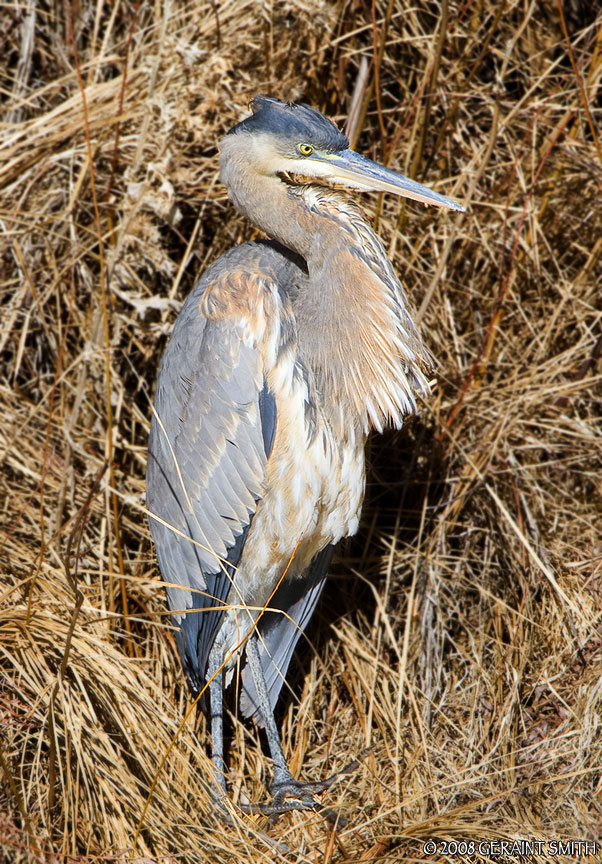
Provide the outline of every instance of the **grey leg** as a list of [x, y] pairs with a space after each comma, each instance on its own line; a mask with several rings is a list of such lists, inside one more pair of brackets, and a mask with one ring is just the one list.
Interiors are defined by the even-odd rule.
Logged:
[[265, 725], [269, 749], [274, 769], [274, 787], [277, 787], [290, 784], [294, 785], [295, 781], [291, 774], [284, 756], [279, 735], [274, 718], [267, 690], [256, 637], [253, 633], [247, 641], [246, 650], [247, 658], [258, 698], [261, 714]]
[[[259, 706], [265, 725], [269, 748], [274, 768], [274, 781], [270, 789], [273, 796], [273, 804], [255, 806], [261, 813], [275, 817], [287, 811], [312, 809], [318, 812], [340, 828], [346, 824], [346, 820], [334, 811], [321, 805], [313, 796], [325, 791], [340, 777], [354, 771], [360, 762], [356, 759], [342, 770], [322, 781], [305, 783], [296, 781], [292, 776], [283, 753], [280, 738], [272, 711], [259, 652], [257, 635], [252, 634], [247, 641], [246, 648], [247, 659], [258, 697]], [[298, 799], [293, 801], [286, 801], [287, 796]], [[247, 810], [252, 813], [254, 809], [252, 804]]]
[[[212, 757], [215, 776], [219, 790], [226, 795], [226, 781], [224, 755], [223, 728], [223, 674], [219, 671], [209, 685], [210, 703], [210, 714]], [[222, 661], [221, 652], [213, 649], [209, 655], [208, 668], [208, 677], [210, 678], [217, 672]]]

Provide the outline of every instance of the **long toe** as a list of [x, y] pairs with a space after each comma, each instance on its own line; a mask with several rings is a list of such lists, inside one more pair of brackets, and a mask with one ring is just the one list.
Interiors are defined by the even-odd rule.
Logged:
[[321, 794], [328, 789], [338, 780], [345, 776], [355, 772], [364, 758], [374, 748], [368, 747], [342, 769], [320, 781], [306, 782], [297, 781], [289, 776], [282, 780], [277, 779], [270, 788], [270, 792], [273, 796], [275, 802], [291, 797], [298, 798], [305, 800], [312, 798], [312, 796]]
[[322, 781], [306, 782], [296, 781], [292, 779], [284, 782], [276, 782], [271, 785], [269, 790], [274, 799], [275, 803], [291, 798], [299, 799], [303, 801], [308, 801], [313, 800], [313, 796], [321, 794], [329, 788], [336, 778], [333, 776]]
[[325, 781], [311, 782], [301, 782], [292, 780], [282, 783], [273, 784], [269, 789], [273, 797], [271, 818], [273, 822], [282, 812], [293, 810], [312, 810], [328, 820], [332, 824], [341, 829], [347, 824], [347, 820], [334, 810], [323, 805], [315, 796], [320, 794], [332, 785], [333, 779], [329, 777]]
[[334, 810], [323, 805], [312, 797], [294, 798], [278, 799], [274, 798], [273, 802], [241, 805], [241, 810], [248, 815], [260, 815], [268, 816], [271, 823], [275, 822], [278, 817], [286, 813], [297, 811], [314, 811], [324, 818], [339, 830], [347, 825], [347, 820]]
[[242, 805], [240, 810], [249, 815], [264, 815], [270, 817], [270, 821], [274, 821], [281, 815], [288, 812], [313, 810], [327, 820], [338, 830], [346, 826], [348, 821], [334, 810], [323, 805], [315, 796], [321, 794], [328, 789], [339, 779], [356, 771], [361, 761], [374, 748], [370, 747], [360, 753], [358, 757], [341, 769], [323, 780], [310, 782], [303, 782], [295, 780], [290, 774], [289, 769], [276, 771], [276, 781], [270, 786], [271, 802]]

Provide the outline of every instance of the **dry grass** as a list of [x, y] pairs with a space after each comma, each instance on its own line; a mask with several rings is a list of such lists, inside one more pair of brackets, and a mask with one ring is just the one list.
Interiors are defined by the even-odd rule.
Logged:
[[[1, 487], [0, 694], [1, 717], [0, 852], [8, 862], [127, 860], [128, 853], [162, 861], [418, 861], [427, 836], [469, 841], [518, 838], [601, 840], [602, 794], [602, 584], [600, 191], [602, 186], [601, 128], [602, 20], [588, 1], [567, 4], [564, 24], [556, 2], [405, 3], [245, 2], [73, 5], [73, 43], [65, 5], [28, 0], [4, 12], [2, 148], [0, 154], [2, 253]], [[258, 91], [307, 101], [345, 122], [363, 58], [373, 59], [357, 124], [358, 148], [468, 203], [467, 215], [442, 214], [390, 199], [364, 201], [421, 314], [429, 346], [440, 361], [436, 394], [404, 431], [371, 442], [371, 470], [362, 533], [341, 552], [282, 715], [285, 749], [306, 778], [331, 772], [369, 744], [374, 748], [356, 774], [324, 797], [350, 820], [336, 838], [318, 816], [292, 815], [271, 826], [239, 816], [227, 831], [208, 814], [204, 720], [194, 714], [179, 728], [190, 701], [178, 664], [143, 507], [145, 449], [156, 366], [180, 302], [208, 261], [254, 232], [228, 205], [216, 177], [216, 142]], [[230, 761], [234, 799], [261, 800], [270, 768], [254, 728], [233, 719]], [[291, 849], [270, 848], [260, 830]]]

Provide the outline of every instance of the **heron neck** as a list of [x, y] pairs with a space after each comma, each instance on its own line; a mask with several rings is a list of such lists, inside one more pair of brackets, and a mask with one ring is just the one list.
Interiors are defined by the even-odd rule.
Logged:
[[302, 225], [303, 219], [303, 209], [299, 201], [289, 195], [289, 187], [276, 177], [256, 175], [245, 177], [244, 184], [240, 183], [236, 168], [232, 172], [230, 162], [222, 166], [221, 179], [228, 188], [229, 197], [236, 209], [254, 225], [263, 231], [270, 237], [306, 258], [311, 246], [313, 230], [308, 234], [306, 225]]
[[329, 412], [337, 411], [348, 421], [353, 417], [365, 433], [372, 427], [381, 429], [388, 424], [400, 427], [403, 416], [415, 409], [415, 391], [429, 392], [424, 371], [429, 365], [430, 357], [410, 317], [405, 292], [393, 271], [380, 242], [355, 205], [340, 193], [318, 186], [289, 186], [276, 178], [250, 176], [242, 187], [229, 188], [231, 200], [240, 212], [269, 236], [306, 259], [308, 272], [294, 300], [300, 355], [315, 377], [322, 402]]

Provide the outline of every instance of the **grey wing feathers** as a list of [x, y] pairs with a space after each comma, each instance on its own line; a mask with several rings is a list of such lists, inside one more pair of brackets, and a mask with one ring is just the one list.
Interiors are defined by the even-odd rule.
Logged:
[[224, 611], [219, 608], [225, 603], [258, 499], [262, 496], [267, 458], [275, 430], [275, 401], [265, 384], [257, 350], [243, 341], [236, 320], [207, 321], [199, 313], [200, 285], [188, 298], [177, 321], [162, 362], [155, 401], [156, 411], [151, 424], [147, 478], [147, 505], [151, 515], [150, 523], [162, 575], [172, 586], [167, 587], [169, 606], [183, 614], [175, 617], [182, 629], [177, 635], [178, 647], [190, 682], [196, 690], [204, 684], [207, 659]]
[[[259, 652], [271, 706], [273, 711], [279, 696], [295, 647], [313, 612], [323, 589], [332, 557], [334, 546], [328, 546], [316, 556], [301, 578], [291, 583], [283, 583], [270, 603], [270, 608], [284, 612], [272, 611], [264, 613], [258, 625], [259, 638]], [[247, 717], [253, 716], [259, 724], [263, 725], [256, 691], [249, 668], [245, 666], [242, 673], [242, 685], [240, 699], [241, 713]]]

